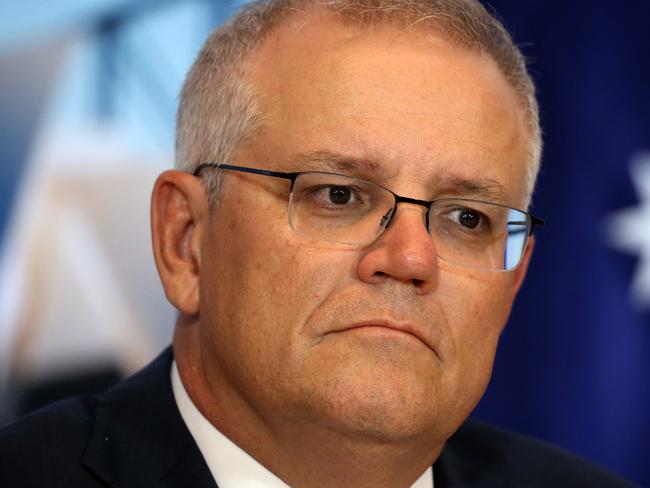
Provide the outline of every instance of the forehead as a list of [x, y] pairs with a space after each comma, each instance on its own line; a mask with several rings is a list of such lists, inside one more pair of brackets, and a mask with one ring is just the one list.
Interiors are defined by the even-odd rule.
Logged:
[[290, 161], [295, 155], [321, 151], [330, 151], [377, 163], [389, 179], [406, 178], [415, 181], [439, 181], [448, 177], [468, 180], [480, 176], [497, 182], [509, 191], [514, 203], [522, 198], [528, 138], [522, 111], [518, 105], [514, 93], [490, 57], [455, 46], [429, 28], [405, 28], [388, 24], [362, 28], [344, 24], [333, 14], [320, 12], [298, 15], [271, 34], [252, 58], [249, 75], [257, 93], [265, 128], [258, 140], [262, 153], [252, 156], [267, 161]]

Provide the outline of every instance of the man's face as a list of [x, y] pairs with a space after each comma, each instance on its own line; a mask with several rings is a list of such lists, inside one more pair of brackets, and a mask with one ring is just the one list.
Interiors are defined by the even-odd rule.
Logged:
[[[423, 222], [425, 208], [401, 203], [390, 226], [371, 246], [358, 248], [316, 241], [293, 231], [287, 220], [288, 181], [225, 171], [221, 196], [212, 213], [202, 249], [200, 277], [201, 366], [215, 399], [233, 397], [244, 400], [269, 426], [276, 422], [309, 423], [344, 433], [396, 441], [420, 435], [444, 439], [453, 432], [480, 399], [488, 382], [496, 346], [525, 267], [513, 272], [490, 272], [465, 268], [439, 260]], [[386, 26], [360, 31], [324, 16], [301, 18], [271, 35], [254, 57], [249, 75], [259, 97], [266, 128], [236, 153], [230, 163], [279, 171], [321, 170], [342, 172], [377, 182], [399, 194], [425, 200], [451, 196], [485, 199], [518, 207], [522, 206], [528, 135], [514, 95], [491, 59], [456, 47], [430, 32]], [[487, 186], [502, 189], [488, 194], [479, 189]]]

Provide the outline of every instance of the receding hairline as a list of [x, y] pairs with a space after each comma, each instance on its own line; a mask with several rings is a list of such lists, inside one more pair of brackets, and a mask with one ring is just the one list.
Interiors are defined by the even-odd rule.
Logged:
[[[463, 37], [455, 32], [451, 32], [448, 27], [431, 16], [425, 19], [417, 16], [417, 12], [411, 12], [407, 17], [391, 12], [379, 17], [361, 12], [341, 11], [327, 8], [328, 0], [308, 0], [308, 4], [298, 8], [289, 8], [258, 41], [247, 57], [243, 60], [245, 81], [252, 89], [251, 96], [257, 98], [261, 96], [260, 92], [254, 89], [256, 80], [250, 76], [259, 60], [260, 53], [273, 34], [286, 29], [290, 29], [298, 24], [312, 20], [321, 20], [339, 22], [348, 29], [352, 29], [361, 34], [375, 28], [389, 27], [429, 36], [447, 42], [453, 47], [484, 58], [495, 65], [504, 82], [510, 90], [524, 116], [528, 136], [532, 137], [532, 131], [526, 114], [527, 103], [510, 81], [490, 52], [479, 43], [469, 42]], [[256, 130], [264, 130], [264, 114], [260, 112]]]
[[[328, 0], [306, 0], [302, 1], [288, 0], [291, 5], [279, 9], [277, 15], [257, 39], [245, 58], [240, 61], [248, 68], [268, 39], [272, 34], [284, 29], [290, 28], [292, 23], [297, 23], [321, 19], [341, 22], [346, 27], [355, 29], [359, 32], [363, 32], [373, 28], [378, 28], [386, 26], [404, 30], [410, 30], [424, 34], [428, 33], [451, 44], [456, 47], [477, 54], [485, 55], [495, 62], [506, 83], [510, 83], [504, 71], [486, 47], [477, 42], [470, 40], [463, 30], [458, 27], [451, 17], [448, 22], [432, 15], [422, 16], [417, 8], [400, 10], [396, 9], [344, 9], [336, 8], [339, 2], [332, 2]], [[516, 95], [515, 87], [512, 87]]]

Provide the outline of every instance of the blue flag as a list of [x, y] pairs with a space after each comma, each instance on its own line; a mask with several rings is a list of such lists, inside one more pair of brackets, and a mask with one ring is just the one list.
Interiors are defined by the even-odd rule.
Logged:
[[587, 0], [562, 3], [543, 1], [516, 2], [495, 0], [491, 2], [527, 56], [538, 87], [545, 142], [542, 170], [531, 209], [548, 223], [539, 231], [529, 273], [502, 338], [491, 386], [474, 415], [504, 426], [549, 440], [605, 466], [644, 486], [650, 486], [650, 263], [650, 29], [650, 4], [644, 0], [611, 3]]

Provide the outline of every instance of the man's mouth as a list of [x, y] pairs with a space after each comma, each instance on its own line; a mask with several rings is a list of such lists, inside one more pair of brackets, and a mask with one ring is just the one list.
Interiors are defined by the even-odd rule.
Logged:
[[353, 323], [332, 332], [337, 333], [351, 331], [365, 332], [387, 336], [409, 336], [417, 340], [430, 349], [435, 353], [436, 352], [432, 338], [426, 336], [420, 328], [408, 322], [403, 322], [384, 319], [371, 319]]

